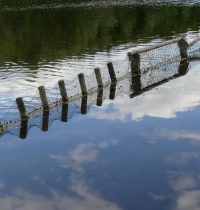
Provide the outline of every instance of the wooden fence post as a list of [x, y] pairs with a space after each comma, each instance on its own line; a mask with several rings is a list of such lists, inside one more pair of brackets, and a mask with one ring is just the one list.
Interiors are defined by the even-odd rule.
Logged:
[[85, 74], [79, 74], [78, 76], [81, 89], [82, 93], [81, 109], [81, 114], [86, 114], [87, 112], [87, 105], [88, 93], [85, 80], [84, 75]]
[[49, 110], [49, 106], [47, 97], [46, 92], [44, 86], [42, 86], [38, 87], [39, 92], [40, 96], [40, 97], [44, 111], [48, 111]]
[[187, 59], [188, 58], [188, 54], [187, 50], [188, 48], [188, 44], [185, 38], [183, 38], [179, 41], [178, 42], [178, 46], [180, 50], [180, 53], [181, 59]]
[[109, 73], [111, 80], [112, 83], [117, 83], [117, 80], [114, 68], [112, 62], [108, 62], [110, 63], [107, 63], [107, 65]]
[[141, 90], [141, 78], [140, 61], [140, 57], [139, 53], [135, 52], [137, 53], [131, 55], [130, 57], [131, 63], [131, 76], [132, 80], [131, 89], [135, 92], [140, 92]]
[[103, 83], [100, 70], [99, 68], [96, 68], [94, 69], [97, 82], [98, 88], [97, 97], [97, 101], [96, 105], [98, 106], [102, 106], [103, 100]]
[[188, 60], [182, 60], [179, 65], [179, 70], [178, 71], [180, 75], [185, 75], [188, 71], [188, 67], [189, 65]]
[[85, 75], [81, 73], [81, 74], [78, 75], [80, 85], [82, 93], [83, 96], [88, 95], [88, 93], [85, 80], [84, 76]]
[[68, 102], [68, 98], [65, 84], [64, 80], [59, 80], [58, 83], [59, 88], [63, 103], [67, 103]]
[[25, 104], [24, 103], [23, 98], [19, 97], [20, 98], [16, 98], [16, 103], [18, 107], [20, 114], [21, 118], [24, 119], [28, 119], [28, 114], [26, 110]]

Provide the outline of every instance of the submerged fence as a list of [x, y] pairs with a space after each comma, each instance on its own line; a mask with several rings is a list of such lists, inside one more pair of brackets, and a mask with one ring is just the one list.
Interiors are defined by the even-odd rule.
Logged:
[[51, 89], [47, 89], [43, 86], [40, 86], [34, 97], [29, 100], [21, 98], [22, 97], [16, 99], [16, 105], [13, 106], [5, 117], [0, 126], [0, 136], [8, 133], [19, 136], [21, 138], [26, 138], [28, 130], [34, 126], [40, 127], [43, 131], [47, 131], [51, 123], [55, 120], [67, 121], [77, 114], [86, 114], [89, 107], [95, 104], [98, 106], [102, 105], [104, 100], [108, 98], [112, 100], [119, 94], [129, 94], [131, 98], [136, 96], [144, 92], [169, 80], [186, 74], [188, 66], [188, 59], [200, 56], [200, 40], [199, 38], [188, 44], [185, 38], [181, 37], [172, 40], [166, 41], [157, 45], [134, 51], [128, 53], [127, 61], [123, 63], [107, 63], [106, 68], [95, 68], [93, 73], [88, 76], [84, 76], [84, 74], [79, 74], [77, 79], [70, 82], [66, 82], [63, 80], [58, 81], [58, 85]]

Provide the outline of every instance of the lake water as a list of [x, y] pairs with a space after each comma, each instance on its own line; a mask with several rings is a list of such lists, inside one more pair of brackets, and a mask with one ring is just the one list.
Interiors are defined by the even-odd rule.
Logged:
[[[105, 93], [105, 99], [101, 107], [91, 105], [86, 115], [81, 115], [80, 110], [71, 112], [67, 123], [60, 123], [60, 111], [56, 111], [56, 116], [49, 125], [48, 132], [43, 132], [36, 127], [30, 129], [25, 140], [18, 138], [19, 130], [5, 134], [0, 139], [0, 210], [101, 210], [144, 210], [148, 209], [157, 210], [163, 209], [170, 210], [200, 210], [200, 134], [199, 130], [200, 98], [199, 74], [200, 64], [199, 60], [189, 61], [189, 65], [181, 74], [179, 62], [173, 67], [178, 76], [170, 75], [166, 72], [159, 76], [167, 79], [165, 83], [157, 85], [152, 89], [148, 89], [134, 98], [130, 98], [126, 81], [119, 84], [118, 91], [123, 87], [124, 91], [109, 100], [109, 88]], [[198, 36], [200, 23], [199, 16], [200, 6], [198, 1], [147, 1], [97, 1], [53, 1], [49, 3], [45, 1], [21, 1], [17, 4], [12, 1], [0, 1], [0, 89], [0, 116], [3, 118], [8, 110], [14, 103], [16, 97], [23, 96], [32, 99], [39, 85], [44, 85], [48, 88], [53, 88], [59, 79], [72, 80], [81, 72], [89, 75], [95, 67], [104, 67], [108, 61], [123, 63], [127, 58], [127, 52], [135, 48], [144, 46], [182, 35], [186, 35], [189, 40]], [[153, 75], [149, 82], [155, 84]]]

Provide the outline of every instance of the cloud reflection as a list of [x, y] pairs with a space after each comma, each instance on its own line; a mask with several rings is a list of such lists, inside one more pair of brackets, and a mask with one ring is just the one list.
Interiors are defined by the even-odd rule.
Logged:
[[[116, 203], [109, 201], [102, 197], [99, 193], [87, 186], [84, 180], [84, 164], [94, 162], [96, 161], [99, 151], [104, 149], [117, 143], [115, 140], [109, 140], [97, 144], [91, 143], [78, 144], [69, 154], [65, 156], [57, 155], [51, 155], [50, 159], [54, 160], [57, 164], [57, 166], [65, 169], [69, 169], [70, 175], [68, 179], [64, 184], [66, 183], [66, 189], [71, 193], [66, 193], [60, 192], [56, 189], [51, 186], [48, 190], [50, 195], [46, 196], [43, 194], [35, 194], [22, 188], [16, 189], [10, 194], [4, 194], [0, 198], [0, 208], [4, 210], [70, 210], [111, 210], [123, 210]], [[43, 180], [39, 177], [32, 177], [32, 180], [39, 183], [40, 185], [44, 185]], [[1, 188], [3, 189], [5, 185], [0, 182], [0, 194], [1, 192]]]
[[110, 102], [105, 103], [103, 108], [99, 111], [94, 111], [88, 114], [88, 117], [99, 119], [114, 120], [126, 120], [128, 116], [133, 120], [138, 120], [146, 116], [162, 118], [166, 118], [167, 119], [171, 118], [175, 118], [178, 112], [184, 112], [192, 109], [200, 105], [200, 97], [199, 93], [200, 91], [199, 82], [200, 74], [199, 67], [200, 69], [200, 64], [196, 64], [192, 66], [188, 74], [183, 77], [171, 81], [161, 86], [135, 98], [131, 100], [127, 95], [123, 98], [117, 98], [112, 105], [112, 112], [108, 111], [110, 108]]

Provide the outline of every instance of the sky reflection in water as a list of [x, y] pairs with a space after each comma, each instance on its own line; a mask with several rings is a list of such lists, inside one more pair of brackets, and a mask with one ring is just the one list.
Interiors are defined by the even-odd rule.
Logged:
[[[46, 134], [35, 128], [31, 129], [26, 140], [22, 141], [16, 137], [8, 134], [0, 138], [0, 194], [0, 209], [5, 210], [135, 210], [200, 210], [200, 151], [200, 142], [199, 119], [200, 111], [199, 62], [191, 62], [189, 71], [186, 75], [162, 85], [133, 99], [125, 95], [117, 98], [113, 101], [106, 100], [101, 108], [92, 107], [86, 116], [77, 115], [68, 123], [54, 122]], [[39, 84], [51, 86], [61, 78], [71, 80], [81, 71], [87, 74], [98, 65], [102, 66], [109, 60], [124, 60], [128, 49], [139, 45], [168, 38], [182, 34], [194, 36], [199, 33], [199, 8], [174, 6], [164, 7], [120, 7], [122, 3], [130, 5], [130, 1], [110, 1], [109, 7], [81, 8], [71, 9], [67, 6], [39, 8], [21, 6], [18, 10], [13, 9], [13, 3], [9, 0], [0, 2], [4, 6], [0, 13], [0, 34], [3, 41], [0, 41], [0, 79], [1, 83], [0, 108], [0, 117], [17, 97], [23, 95], [32, 95]], [[186, 5], [199, 4], [199, 1], [184, 1]], [[118, 7], [111, 7], [111, 2], [118, 2]], [[170, 1], [174, 3], [180, 4], [180, 1]], [[92, 1], [97, 3], [102, 1]]]
[[200, 109], [199, 105], [200, 101], [198, 83], [199, 76], [198, 72], [199, 63], [190, 63], [190, 71], [184, 76], [169, 82], [133, 99], [126, 96], [117, 98], [113, 101], [106, 101], [101, 108], [93, 107], [87, 115], [74, 117], [69, 123], [54, 122], [48, 133], [43, 133], [35, 128], [30, 131], [27, 139], [22, 141], [11, 135], [6, 135], [0, 139], [0, 165], [3, 169], [0, 173], [0, 200], [1, 208], [5, 210], [10, 209], [24, 210], [47, 209], [51, 210], [62, 209], [91, 210], [95, 209], [116, 210], [149, 209], [165, 209], [180, 210], [199, 209], [200, 189], [199, 183], [200, 179], [199, 172], [200, 146], [199, 117]]

